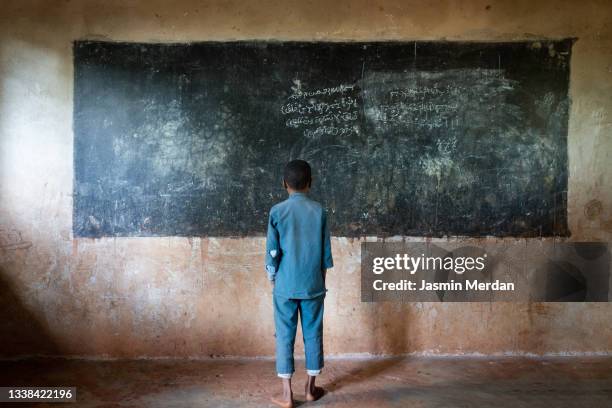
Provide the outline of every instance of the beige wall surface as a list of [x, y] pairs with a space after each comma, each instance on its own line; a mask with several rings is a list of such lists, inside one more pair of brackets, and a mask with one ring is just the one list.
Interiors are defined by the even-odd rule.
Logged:
[[[271, 356], [274, 351], [271, 293], [263, 268], [264, 238], [124, 238], [76, 239], [72, 236], [73, 138], [72, 124], [73, 92], [72, 40], [83, 39], [160, 42], [242, 39], [338, 40], [478, 40], [490, 41], [577, 37], [571, 61], [568, 214], [572, 240], [611, 240], [612, 232], [612, 1], [460, 1], [456, 0], [404, 1], [247, 1], [52, 1], [4, 0], [0, 9], [0, 356], [51, 354], [100, 357], [213, 356]], [[330, 273], [325, 322], [325, 350], [328, 355], [424, 353], [441, 354], [569, 354], [612, 353], [612, 304], [576, 303], [369, 304], [360, 302], [360, 241], [335, 236], [332, 242], [336, 266]]]

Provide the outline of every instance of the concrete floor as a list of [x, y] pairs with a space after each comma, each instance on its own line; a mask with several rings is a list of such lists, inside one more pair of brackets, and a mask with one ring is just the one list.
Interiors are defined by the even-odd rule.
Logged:
[[[319, 383], [329, 391], [322, 400], [312, 403], [303, 403], [302, 389], [305, 378], [303, 361], [297, 361], [297, 370], [294, 382], [298, 406], [355, 407], [532, 407], [612, 407], [612, 358], [567, 358], [538, 359], [518, 358], [417, 358], [328, 360]], [[97, 361], [47, 359], [0, 362], [0, 385], [77, 386], [77, 404], [32, 404], [37, 407], [56, 407], [64, 405], [74, 407], [269, 407], [268, 395], [280, 385], [274, 375], [273, 360], [203, 360], [197, 361], [175, 360]], [[23, 408], [27, 403], [11, 404]]]

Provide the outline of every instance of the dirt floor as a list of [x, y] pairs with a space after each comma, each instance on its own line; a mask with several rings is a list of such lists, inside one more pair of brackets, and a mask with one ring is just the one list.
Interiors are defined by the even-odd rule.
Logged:
[[[612, 358], [565, 358], [416, 358], [327, 360], [319, 383], [328, 391], [321, 401], [305, 403], [303, 393], [305, 379], [304, 362], [298, 360], [294, 380], [294, 391], [298, 406], [355, 407], [547, 407], [612, 407]], [[0, 386], [76, 386], [78, 403], [46, 404], [40, 403], [0, 404], [0, 406], [75, 407], [269, 407], [269, 393], [279, 390], [279, 382], [274, 373], [274, 362], [270, 360], [156, 360], [106, 361], [47, 359], [0, 362]]]

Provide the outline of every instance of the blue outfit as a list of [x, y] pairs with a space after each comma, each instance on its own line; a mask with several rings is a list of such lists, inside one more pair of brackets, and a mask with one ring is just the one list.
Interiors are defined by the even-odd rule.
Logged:
[[304, 193], [294, 192], [284, 201], [273, 206], [270, 212], [267, 235], [265, 264], [269, 279], [275, 281], [273, 293], [276, 336], [276, 365], [279, 375], [291, 375], [294, 370], [293, 351], [299, 313], [301, 319], [305, 348], [307, 370], [314, 372], [319, 371], [323, 366], [323, 303], [326, 291], [323, 275], [323, 270], [333, 267], [330, 239], [326, 213], [320, 204], [312, 200]]
[[310, 375], [317, 375], [324, 366], [323, 351], [323, 321], [324, 301], [325, 294], [313, 299], [290, 299], [277, 296], [273, 296], [274, 306], [274, 316], [276, 332], [276, 370], [280, 377], [290, 378], [294, 370], [294, 346], [298, 321], [298, 312], [301, 320], [306, 362], [306, 368]]

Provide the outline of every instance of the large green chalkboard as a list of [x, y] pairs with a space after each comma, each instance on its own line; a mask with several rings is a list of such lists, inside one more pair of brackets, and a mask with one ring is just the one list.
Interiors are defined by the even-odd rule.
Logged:
[[182, 44], [151, 44], [79, 41], [74, 43], [74, 235], [79, 236], [239, 236], [264, 234], [269, 207], [285, 197], [281, 182], [282, 167], [290, 158], [305, 158], [314, 166], [314, 197], [327, 206], [334, 236], [380, 235], [550, 236], [568, 234], [566, 218], [568, 95], [569, 69], [572, 40], [496, 43], [448, 42], [209, 42]]

